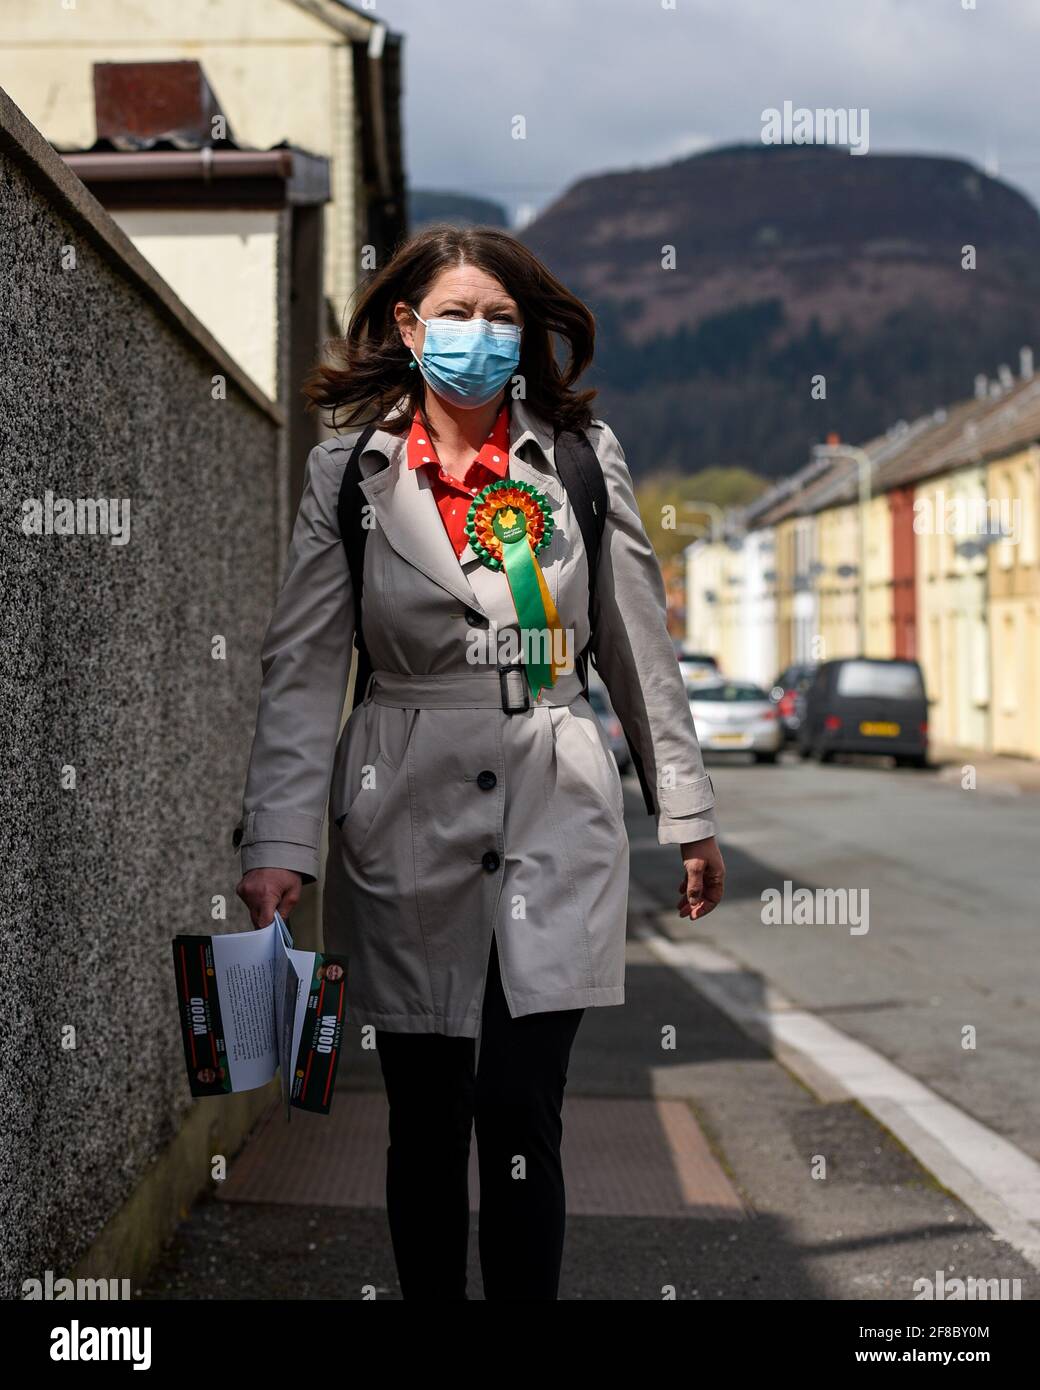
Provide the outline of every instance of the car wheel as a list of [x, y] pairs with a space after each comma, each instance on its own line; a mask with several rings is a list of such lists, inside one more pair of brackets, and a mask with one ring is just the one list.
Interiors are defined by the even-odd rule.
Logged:
[[774, 752], [755, 752], [753, 756], [756, 764], [776, 764], [778, 760], [778, 753]]
[[834, 755], [832, 750], [829, 750], [818, 744], [812, 749], [812, 755], [815, 761], [821, 765], [829, 763], [832, 761]]

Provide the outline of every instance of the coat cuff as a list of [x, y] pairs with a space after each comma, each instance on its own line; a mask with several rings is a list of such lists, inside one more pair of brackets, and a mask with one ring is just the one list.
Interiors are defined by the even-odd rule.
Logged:
[[315, 881], [319, 872], [319, 857], [318, 850], [322, 821], [303, 813], [252, 811], [245, 814], [232, 835], [233, 847], [240, 848], [243, 874], [255, 868], [281, 868], [300, 873], [306, 883]]
[[272, 841], [262, 841], [243, 849], [241, 853], [241, 865], [243, 875], [253, 869], [272, 868], [294, 871], [300, 874], [304, 884], [315, 882], [319, 872], [319, 862], [317, 853], [299, 845]]
[[718, 830], [714, 807], [714, 794], [710, 776], [704, 775], [696, 780], [673, 787], [657, 789], [659, 810], [658, 821], [658, 842], [662, 844], [691, 842], [717, 835]]
[[673, 820], [663, 817], [658, 821], [658, 843], [663, 844], [678, 844], [694, 842], [718, 836], [718, 828], [714, 811], [709, 811], [699, 817]]

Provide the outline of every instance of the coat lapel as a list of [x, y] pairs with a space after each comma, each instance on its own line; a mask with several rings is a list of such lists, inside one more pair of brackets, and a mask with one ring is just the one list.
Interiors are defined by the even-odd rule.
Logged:
[[407, 468], [405, 439], [377, 429], [364, 453], [377, 450], [389, 460], [389, 464], [361, 480], [360, 488], [373, 510], [376, 521], [392, 548], [404, 559], [468, 606], [482, 612], [481, 606], [461, 566], [449, 539], [425, 474], [421, 469], [414, 470]]
[[[424, 469], [407, 468], [405, 437], [376, 429], [362, 456], [362, 478], [359, 486], [390, 546], [405, 560], [470, 607], [490, 617], [473, 588], [468, 577], [482, 564], [468, 543], [458, 558], [446, 532]], [[554, 467], [552, 431], [520, 401], [511, 402], [509, 477], [528, 482], [546, 493], [558, 508], [564, 500], [563, 488]], [[517, 452], [526, 446], [531, 461]], [[527, 445], [533, 439], [538, 449]], [[504, 576], [495, 575], [504, 584]]]
[[[556, 472], [553, 457], [553, 432], [521, 401], [513, 401], [510, 412], [510, 444], [509, 477], [529, 483], [548, 495], [557, 508], [562, 504], [564, 497], [563, 487]], [[468, 542], [459, 561], [468, 574], [480, 561]], [[529, 443], [532, 439], [538, 448], [531, 448]]]

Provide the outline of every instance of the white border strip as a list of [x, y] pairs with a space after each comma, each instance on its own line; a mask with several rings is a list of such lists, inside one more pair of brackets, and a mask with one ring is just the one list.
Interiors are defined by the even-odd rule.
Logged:
[[659, 960], [676, 970], [694, 989], [775, 1054], [776, 1058], [823, 1099], [854, 1098], [905, 1145], [915, 1158], [1031, 1265], [1040, 1270], [1040, 1165], [1023, 1151], [943, 1098], [868, 1046], [853, 1039], [820, 1018], [791, 1004], [772, 986], [752, 1000], [740, 985], [749, 968], [716, 949], [699, 942], [675, 943], [644, 925], [633, 932]]

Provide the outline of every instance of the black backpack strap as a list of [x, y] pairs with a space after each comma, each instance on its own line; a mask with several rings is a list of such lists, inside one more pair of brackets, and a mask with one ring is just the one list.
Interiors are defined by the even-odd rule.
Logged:
[[373, 424], [366, 427], [357, 438], [345, 468], [337, 502], [337, 517], [351, 580], [355, 613], [354, 632], [354, 643], [358, 656], [352, 708], [356, 708], [363, 698], [372, 668], [363, 632], [362, 621], [362, 606], [364, 575], [364, 560], [367, 529], [364, 525], [364, 497], [360, 489], [361, 476], [360, 457], [377, 426]]
[[608, 505], [606, 484], [598, 457], [586, 434], [579, 430], [561, 432], [555, 435], [554, 452], [556, 467], [579, 525], [589, 570], [589, 615], [590, 643], [578, 656], [583, 693], [587, 695], [595, 587], [601, 541]]
[[[602, 468], [594, 448], [583, 431], [566, 431], [556, 434], [554, 448], [556, 467], [578, 521], [589, 569], [589, 643], [577, 658], [581, 677], [583, 695], [588, 696], [588, 669], [591, 656], [595, 587], [601, 543], [609, 503]], [[655, 804], [642, 761], [626, 731], [626, 740], [639, 781], [648, 815], [655, 815]]]

